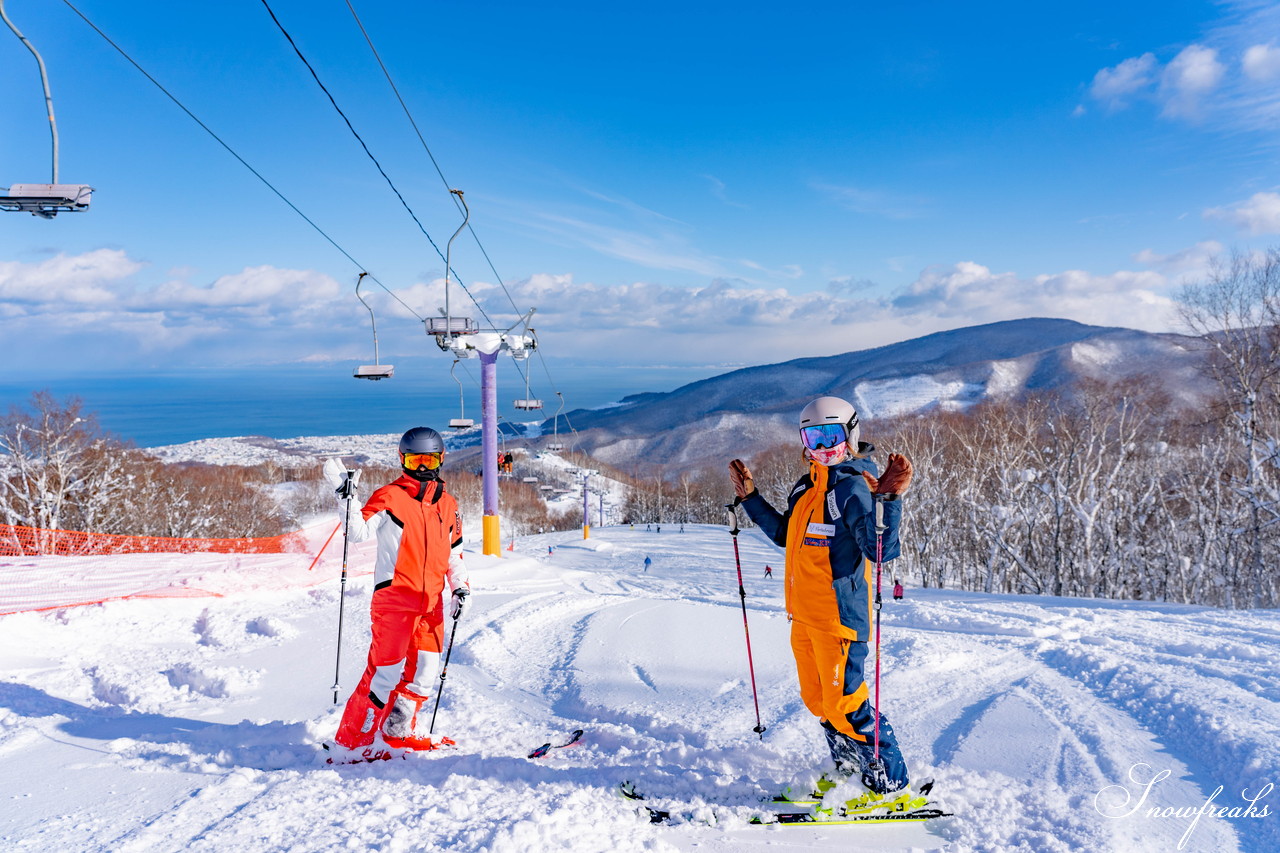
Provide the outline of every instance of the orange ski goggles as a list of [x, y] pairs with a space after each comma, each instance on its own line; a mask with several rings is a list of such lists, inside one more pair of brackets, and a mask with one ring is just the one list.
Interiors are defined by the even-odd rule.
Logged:
[[406, 453], [401, 456], [403, 466], [408, 469], [413, 470], [424, 467], [431, 471], [439, 468], [442, 463], [443, 457], [443, 453]]

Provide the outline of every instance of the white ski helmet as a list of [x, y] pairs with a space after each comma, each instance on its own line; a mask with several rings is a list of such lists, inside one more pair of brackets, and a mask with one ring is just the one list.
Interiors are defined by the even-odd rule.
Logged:
[[859, 445], [860, 432], [859, 419], [855, 409], [849, 402], [835, 396], [823, 396], [812, 401], [800, 412], [799, 427], [802, 432], [807, 427], [822, 425], [837, 425], [843, 427], [846, 442], [851, 453], [856, 453]]

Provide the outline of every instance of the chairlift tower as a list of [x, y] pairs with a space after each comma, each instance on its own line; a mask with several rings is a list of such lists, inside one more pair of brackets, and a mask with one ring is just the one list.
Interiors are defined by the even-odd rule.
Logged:
[[584, 540], [589, 539], [590, 532], [589, 517], [589, 480], [591, 476], [597, 473], [595, 470], [582, 469], [580, 472], [583, 478], [582, 484], [583, 504], [583, 536]]
[[0, 197], [0, 210], [8, 212], [27, 212], [46, 219], [52, 219], [60, 212], [74, 212], [88, 209], [93, 188], [87, 185], [59, 183], [59, 143], [56, 122], [46, 68], [43, 59], [36, 49], [11, 21], [4, 10], [4, 0], [0, 0], [0, 18], [35, 57], [38, 64], [52, 139], [52, 175], [50, 183], [14, 183], [8, 187], [8, 195]]
[[481, 364], [483, 516], [482, 523], [482, 553], [501, 557], [497, 456], [498, 448], [496, 362], [504, 351], [517, 360], [527, 359], [537, 346], [536, 338], [528, 325], [533, 311], [518, 320], [516, 324], [504, 330], [496, 329], [481, 330], [472, 318], [452, 315], [450, 300], [451, 249], [453, 241], [469, 222], [469, 210], [461, 190], [450, 189], [464, 208], [464, 221], [446, 244], [445, 304], [440, 317], [427, 318], [424, 324], [426, 333], [434, 337], [438, 348], [458, 359], [478, 356]]

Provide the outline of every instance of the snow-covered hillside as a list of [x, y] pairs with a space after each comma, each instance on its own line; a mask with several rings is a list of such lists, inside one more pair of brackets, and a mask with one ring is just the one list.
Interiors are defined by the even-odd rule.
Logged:
[[1029, 318], [950, 330], [881, 347], [744, 368], [688, 384], [669, 392], [631, 395], [620, 406], [593, 411], [573, 410], [567, 415], [578, 431], [578, 447], [619, 467], [634, 459], [661, 460], [663, 464], [696, 465], [711, 456], [731, 457], [747, 446], [792, 440], [796, 413], [812, 398], [830, 393], [853, 401], [864, 422], [929, 410], [962, 411], [985, 399], [1006, 399], [1028, 391], [1067, 392], [1082, 379], [1117, 381], [1139, 379], [1147, 387], [1165, 390], [1177, 406], [1203, 406], [1209, 387], [1203, 376], [1204, 343], [1192, 337], [1086, 325], [1062, 319]]
[[[756, 737], [731, 542], [724, 528], [689, 526], [684, 534], [617, 527], [523, 538], [501, 560], [468, 553], [475, 596], [459, 627], [437, 730], [458, 740], [458, 749], [368, 765], [328, 766], [315, 747], [337, 727], [332, 685], [338, 582], [302, 589], [259, 588], [218, 598], [143, 600], [0, 617], [0, 840], [6, 850], [146, 851], [405, 850], [783, 850], [1272, 851], [1280, 848], [1280, 796], [1267, 786], [1280, 776], [1280, 613], [911, 590], [905, 601], [885, 604], [884, 703], [916, 778], [937, 778], [936, 799], [955, 817], [914, 825], [759, 828], [747, 824], [763, 795], [810, 779], [823, 765], [822, 733], [798, 700], [781, 603], [782, 578], [763, 579], [764, 565], [780, 566], [781, 554], [752, 532], [740, 537], [765, 738]], [[369, 580], [361, 576], [349, 587], [342, 681], [345, 695], [357, 679], [368, 639]], [[653, 826], [614, 791], [624, 779], [695, 821]], [[583, 745], [529, 761], [530, 748], [585, 728]], [[272, 564], [244, 556], [237, 571], [253, 587]], [[1238, 816], [1189, 816], [1211, 799]], [[1257, 799], [1255, 816], [1246, 816], [1242, 791]], [[364, 569], [371, 555], [362, 545], [353, 561]]]

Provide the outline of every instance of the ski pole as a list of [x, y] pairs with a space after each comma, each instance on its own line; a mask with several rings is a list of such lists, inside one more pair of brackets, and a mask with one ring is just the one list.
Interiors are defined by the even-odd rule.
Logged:
[[440, 685], [437, 691], [437, 695], [430, 723], [428, 735], [433, 734], [434, 730], [434, 726], [447, 673], [447, 669], [456, 632], [458, 622], [458, 618], [454, 617], [453, 624], [446, 653], [439, 677]]
[[726, 510], [730, 517], [730, 532], [733, 542], [740, 600], [742, 609], [750, 676], [757, 724], [753, 729], [763, 741], [763, 734], [766, 728], [761, 721], [758, 697], [745, 603], [746, 596], [742, 578], [738, 539], [739, 529], [737, 523], [736, 508], [741, 500], [736, 498], [734, 502], [726, 505]]
[[340, 582], [339, 614], [334, 683], [332, 687], [335, 705], [339, 703], [340, 680], [340, 666], [344, 612], [349, 550], [349, 519], [352, 500], [355, 494], [355, 486], [358, 481], [358, 471], [348, 469], [340, 491], [345, 500], [343, 523], [343, 551]]
[[883, 535], [886, 529], [883, 516], [883, 500], [878, 496], [873, 496], [875, 505], [876, 545], [875, 586], [875, 685], [874, 758], [878, 763], [880, 756], [880, 710], [881, 658], [881, 624], [882, 592], [881, 587], [883, 552]]

